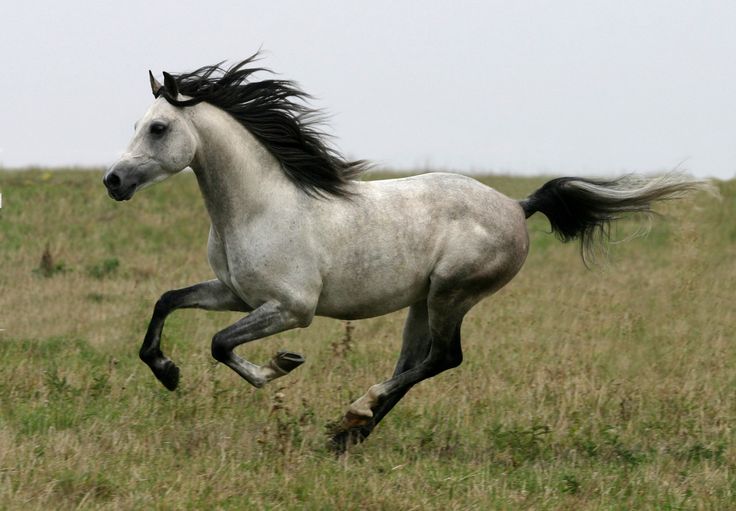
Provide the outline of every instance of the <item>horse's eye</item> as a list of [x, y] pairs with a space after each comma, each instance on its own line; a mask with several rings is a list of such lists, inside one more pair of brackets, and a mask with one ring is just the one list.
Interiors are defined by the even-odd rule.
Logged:
[[162, 134], [168, 129], [167, 125], [161, 122], [155, 122], [150, 125], [150, 126], [149, 130], [151, 134], [157, 135], [161, 135]]

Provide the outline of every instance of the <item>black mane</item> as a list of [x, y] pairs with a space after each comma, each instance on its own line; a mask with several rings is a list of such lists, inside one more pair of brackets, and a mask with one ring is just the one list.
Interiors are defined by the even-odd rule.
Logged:
[[189, 106], [205, 101], [229, 113], [262, 143], [280, 163], [287, 177], [298, 187], [311, 196], [349, 196], [346, 185], [369, 167], [365, 161], [348, 161], [326, 141], [328, 137], [318, 126], [324, 120], [320, 112], [307, 106], [305, 102], [311, 96], [300, 90], [293, 81], [271, 79], [249, 82], [252, 74], [261, 71], [271, 72], [265, 68], [245, 67], [259, 58], [258, 53], [228, 68], [222, 68], [223, 63], [202, 67], [192, 72], [173, 75], [179, 93], [192, 98], [182, 101], [171, 96], [163, 87], [160, 93], [174, 106]]

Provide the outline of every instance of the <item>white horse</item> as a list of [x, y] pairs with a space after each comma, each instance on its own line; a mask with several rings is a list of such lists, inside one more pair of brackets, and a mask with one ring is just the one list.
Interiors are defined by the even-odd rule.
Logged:
[[315, 315], [344, 319], [370, 318], [409, 307], [400, 357], [392, 377], [373, 386], [349, 407], [332, 440], [338, 448], [364, 438], [414, 384], [462, 363], [460, 324], [471, 307], [510, 281], [523, 266], [529, 247], [526, 218], [538, 211], [548, 216], [553, 230], [562, 240], [581, 239], [584, 257], [595, 240], [606, 235], [609, 222], [628, 212], [648, 212], [652, 201], [678, 197], [704, 184], [676, 173], [650, 180], [630, 176], [609, 181], [568, 178], [553, 179], [523, 201], [514, 200], [470, 178], [444, 173], [370, 182], [354, 180], [366, 164], [346, 161], [326, 144], [324, 135], [316, 128], [318, 119], [302, 100], [307, 96], [291, 82], [279, 80], [252, 81], [254, 56], [228, 69], [210, 65], [180, 76], [164, 73], [164, 86], [150, 76], [155, 101], [140, 122], [125, 154], [105, 173], [104, 184], [114, 200], [129, 200], [135, 192], [191, 166], [196, 176], [211, 220], [207, 257], [217, 279], [164, 293], [156, 305], [139, 355], [168, 390], [176, 389], [180, 370], [159, 348], [165, 316], [180, 308], [242, 311], [250, 314], [213, 336], [211, 354], [257, 388], [304, 363], [299, 353], [279, 352], [263, 366], [245, 360], [232, 351], [239, 345], [294, 328], [309, 326]]

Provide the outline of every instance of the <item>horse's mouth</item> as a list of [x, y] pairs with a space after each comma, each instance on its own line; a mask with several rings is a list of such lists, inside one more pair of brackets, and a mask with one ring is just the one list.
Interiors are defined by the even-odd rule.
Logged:
[[108, 189], [108, 195], [116, 201], [126, 201], [131, 199], [135, 192], [137, 185], [134, 184], [124, 189], [119, 188], [114, 190]]

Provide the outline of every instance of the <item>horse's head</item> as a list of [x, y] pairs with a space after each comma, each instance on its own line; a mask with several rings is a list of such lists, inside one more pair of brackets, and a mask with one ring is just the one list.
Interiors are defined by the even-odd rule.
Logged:
[[164, 96], [177, 98], [178, 92], [176, 81], [168, 74], [164, 72], [164, 87], [149, 72], [153, 94], [157, 98], [141, 120], [136, 123], [135, 133], [124, 154], [109, 169], [102, 180], [111, 197], [118, 201], [129, 200], [137, 190], [158, 182], [188, 167], [194, 158], [197, 146], [197, 136], [191, 122], [183, 108], [172, 105]]

